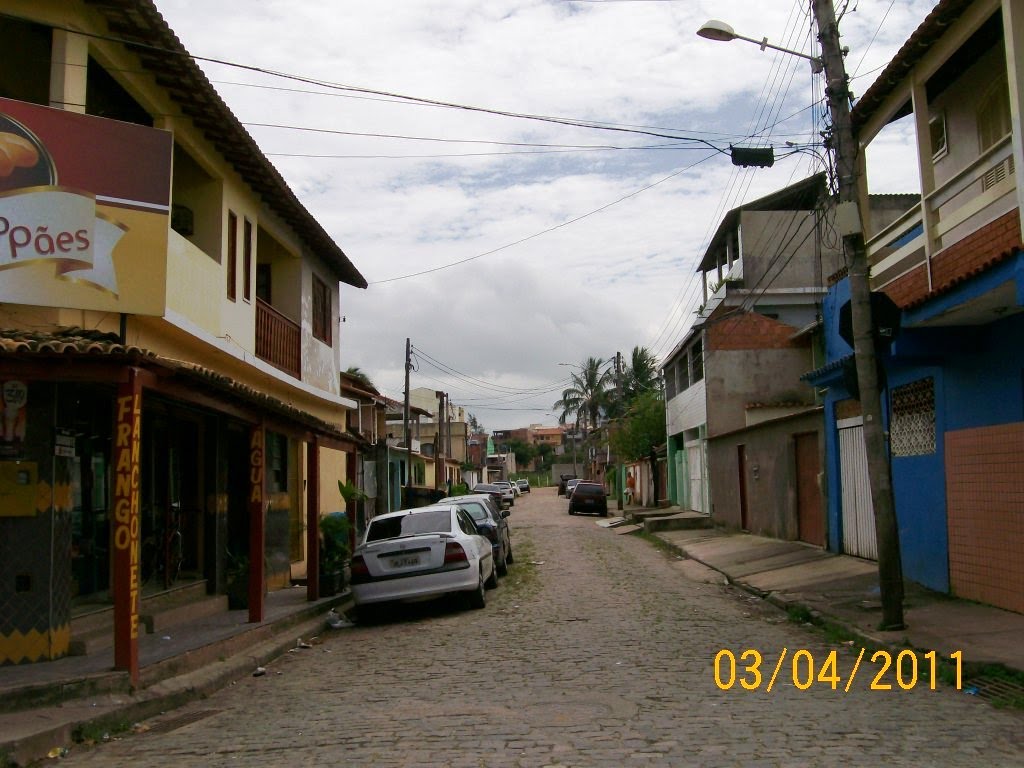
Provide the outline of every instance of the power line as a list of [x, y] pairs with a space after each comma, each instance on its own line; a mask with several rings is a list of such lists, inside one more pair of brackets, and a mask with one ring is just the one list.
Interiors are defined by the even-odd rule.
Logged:
[[550, 233], [602, 212], [618, 204], [636, 196], [676, 177], [710, 159], [714, 154], [709, 155], [656, 181], [589, 212], [564, 221], [558, 224], [514, 241], [476, 255], [428, 269], [395, 277], [369, 282], [370, 285], [380, 284], [398, 281], [433, 273], [464, 264], [508, 249]]

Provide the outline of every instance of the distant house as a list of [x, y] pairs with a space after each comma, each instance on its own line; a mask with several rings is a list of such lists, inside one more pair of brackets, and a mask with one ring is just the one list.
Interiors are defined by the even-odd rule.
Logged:
[[[803, 482], [814, 482], [813, 465], [802, 471], [792, 471], [797, 456], [817, 457], [816, 441], [821, 417], [812, 393], [798, 379], [812, 363], [815, 352], [809, 331], [816, 323], [826, 275], [838, 268], [839, 255], [824, 242], [819, 224], [827, 206], [824, 176], [819, 174], [773, 194], [734, 209], [724, 216], [699, 265], [705, 300], [695, 324], [663, 365], [667, 419], [668, 496], [674, 504], [713, 515], [717, 520], [735, 527], [784, 538], [797, 538], [801, 530], [812, 543], [823, 543], [821, 512], [807, 509], [803, 529], [792, 511], [789, 489]], [[796, 445], [806, 438], [808, 449]]]
[[[1024, 187], [1023, 60], [1024, 19], [1016, 2], [941, 0], [856, 105], [853, 115], [863, 153], [892, 124], [902, 119], [915, 135], [921, 192], [888, 227], [865, 221], [871, 286], [895, 312], [878, 341], [894, 494], [904, 575], [927, 586], [1016, 611], [1024, 611], [1024, 501], [1019, 480], [1024, 476], [1024, 261], [1021, 233], [1021, 191]], [[864, 465], [859, 402], [851, 371], [853, 353], [841, 321], [849, 294], [847, 278], [841, 274], [824, 302], [825, 360], [806, 379], [816, 387], [825, 388], [829, 548], [868, 557], [875, 557], [873, 516]], [[869, 190], [873, 166], [868, 162], [865, 191]]]

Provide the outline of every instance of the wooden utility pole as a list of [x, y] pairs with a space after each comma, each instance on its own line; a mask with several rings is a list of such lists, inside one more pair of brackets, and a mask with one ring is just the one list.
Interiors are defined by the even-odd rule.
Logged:
[[[619, 456], [616, 456], [616, 471], [617, 475], [616, 480], [617, 510], [622, 511], [624, 507], [624, 491], [623, 487], [624, 477], [623, 467]], [[621, 352], [616, 352], [615, 365], [615, 382], [617, 398], [621, 408], [623, 406], [622, 363], [622, 356]], [[624, 419], [625, 415], [624, 410], [620, 415], [620, 419]], [[610, 423], [607, 428], [611, 429]]]
[[883, 617], [880, 629], [893, 630], [903, 628], [903, 582], [898, 530], [893, 495], [887, 442], [883, 427], [869, 280], [869, 269], [862, 228], [863, 217], [858, 209], [858, 146], [853, 134], [850, 112], [850, 93], [832, 0], [812, 0], [812, 7], [819, 34], [826, 84], [826, 90], [833, 127], [831, 137], [838, 182], [839, 204], [837, 208], [837, 224], [843, 239], [849, 274], [851, 320], [868, 471], [877, 537], [879, 577]]
[[408, 337], [406, 342], [405, 371], [404, 413], [403, 415], [406, 450], [406, 502], [402, 507], [411, 504], [412, 476], [412, 442], [410, 418], [410, 373], [412, 365], [411, 360], [411, 341]]

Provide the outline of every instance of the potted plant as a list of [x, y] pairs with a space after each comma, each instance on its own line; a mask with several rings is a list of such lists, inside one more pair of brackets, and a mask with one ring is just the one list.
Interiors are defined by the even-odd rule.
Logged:
[[345, 570], [350, 554], [348, 516], [344, 513], [336, 512], [322, 516], [319, 523], [320, 531], [319, 591], [321, 596], [329, 596], [339, 593], [345, 586]]

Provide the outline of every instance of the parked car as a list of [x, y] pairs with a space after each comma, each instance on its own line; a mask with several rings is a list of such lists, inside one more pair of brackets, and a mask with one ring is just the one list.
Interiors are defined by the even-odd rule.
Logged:
[[517, 486], [514, 482], [510, 481], [495, 481], [495, 485], [496, 484], [504, 488], [507, 487], [511, 491], [513, 495], [513, 499], [518, 498], [521, 494]]
[[566, 481], [565, 495], [567, 499], [571, 499], [571, 497], [575, 488], [581, 481], [579, 478], [571, 478]]
[[362, 543], [355, 549], [350, 564], [352, 594], [358, 617], [365, 619], [372, 616], [383, 603], [420, 601], [455, 593], [464, 595], [469, 608], [482, 608], [486, 605], [485, 589], [497, 586], [497, 576], [491, 542], [479, 532], [469, 512], [455, 503], [403, 510], [379, 515], [370, 521]]
[[560, 478], [557, 495], [566, 495], [567, 484], [569, 480], [577, 478], [575, 474], [560, 474]]
[[440, 504], [454, 503], [464, 508], [471, 516], [478, 529], [491, 543], [497, 572], [499, 576], [507, 575], [507, 565], [513, 562], [512, 547], [510, 537], [510, 529], [507, 519], [511, 513], [503, 508], [488, 494], [473, 494], [442, 498]]
[[603, 485], [599, 483], [582, 481], [578, 481], [572, 491], [569, 503], [569, 514], [592, 513], [607, 516], [608, 512], [607, 499], [607, 494]]
[[516, 494], [512, 489], [511, 484], [507, 481], [496, 481], [491, 484], [503, 489], [503, 499], [510, 506], [514, 505], [516, 496]]
[[509, 497], [504, 488], [497, 485], [489, 483], [477, 483], [471, 490], [471, 494], [487, 494], [493, 497], [499, 507], [508, 502]]
[[531, 489], [529, 481], [527, 478], [522, 478], [515, 481], [516, 484], [521, 492], [522, 493], [530, 493]]

